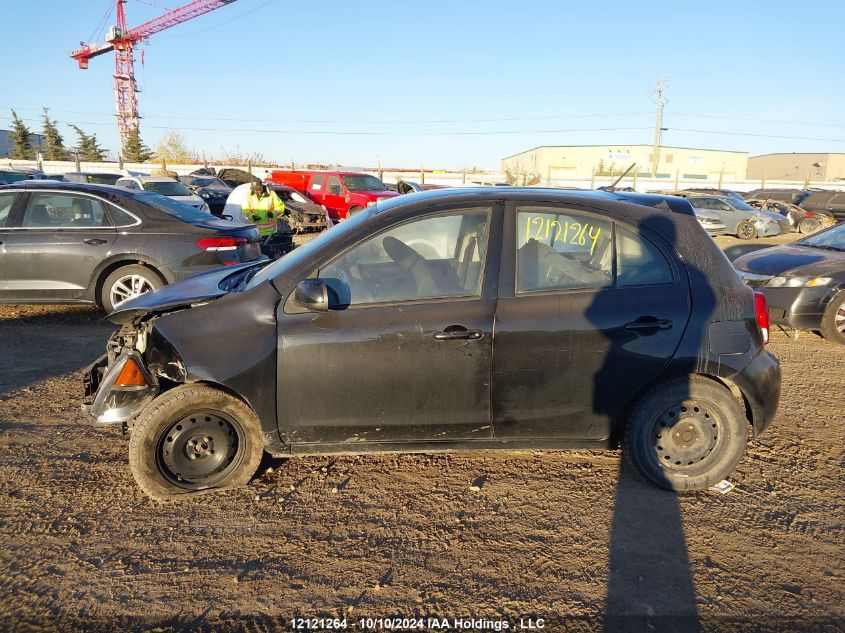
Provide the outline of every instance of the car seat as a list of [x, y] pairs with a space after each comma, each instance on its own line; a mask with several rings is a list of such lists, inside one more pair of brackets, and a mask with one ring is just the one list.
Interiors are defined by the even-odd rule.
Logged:
[[53, 225], [53, 219], [44, 203], [40, 203], [33, 206], [30, 213], [25, 217], [24, 226], [42, 227], [51, 226]]

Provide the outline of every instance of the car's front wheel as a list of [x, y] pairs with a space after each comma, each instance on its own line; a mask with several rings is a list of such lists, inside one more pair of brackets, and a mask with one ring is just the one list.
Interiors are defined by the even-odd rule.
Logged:
[[227, 488], [246, 484], [258, 468], [263, 452], [263, 439], [259, 422], [253, 411], [242, 400], [205, 384], [183, 385], [166, 392], [151, 403], [142, 413], [132, 431], [129, 446], [129, 465], [136, 483], [150, 497], [157, 500], [174, 499], [205, 490]]
[[837, 343], [845, 345], [845, 290], [836, 295], [828, 305], [823, 315], [821, 323], [821, 332], [824, 338]]
[[741, 222], [737, 225], [736, 232], [737, 237], [741, 239], [748, 240], [753, 239], [757, 237], [757, 230], [753, 223], [747, 220]]
[[748, 423], [737, 401], [729, 390], [721, 384], [703, 377], [691, 376], [675, 379], [652, 388], [635, 405], [629, 418], [623, 439], [623, 451], [630, 464], [646, 480], [664, 489], [683, 491], [704, 489], [726, 478], [734, 469], [745, 451]]

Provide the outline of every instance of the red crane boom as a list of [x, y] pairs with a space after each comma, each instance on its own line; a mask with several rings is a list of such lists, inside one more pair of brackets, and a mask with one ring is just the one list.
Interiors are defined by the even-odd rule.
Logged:
[[87, 69], [91, 58], [104, 54], [113, 50], [115, 54], [115, 67], [114, 80], [116, 112], [122, 149], [130, 132], [139, 130], [139, 118], [136, 80], [134, 70], [134, 46], [161, 31], [177, 25], [232, 3], [237, 0], [195, 0], [181, 7], [167, 11], [164, 15], [153, 19], [131, 29], [127, 28], [124, 5], [127, 0], [116, 0], [117, 25], [113, 26], [105, 43], [98, 45], [82, 44], [80, 48], [71, 52], [71, 58], [76, 59], [80, 69]]

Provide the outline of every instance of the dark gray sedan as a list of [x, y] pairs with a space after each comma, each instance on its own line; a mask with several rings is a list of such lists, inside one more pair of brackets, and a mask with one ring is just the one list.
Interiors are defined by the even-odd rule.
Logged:
[[258, 231], [253, 225], [225, 221], [160, 195], [110, 186], [30, 180], [0, 188], [0, 303], [97, 303], [107, 311], [127, 300], [199, 272], [226, 265], [238, 264], [261, 257]]

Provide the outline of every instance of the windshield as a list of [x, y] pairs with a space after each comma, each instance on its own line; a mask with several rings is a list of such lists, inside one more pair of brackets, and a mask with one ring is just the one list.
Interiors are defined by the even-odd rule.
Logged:
[[744, 201], [730, 197], [726, 197], [724, 201], [736, 209], [755, 212], [757, 210], [752, 207]]
[[802, 245], [823, 248], [831, 248], [845, 251], [845, 223], [841, 223], [827, 230], [798, 241], [797, 243]]
[[118, 179], [123, 177], [119, 174], [89, 174], [85, 176], [86, 183], [97, 184], [115, 185]]
[[174, 181], [145, 181], [143, 185], [144, 190], [166, 196], [192, 196], [193, 194], [185, 186], [178, 182]]
[[187, 185], [199, 187], [222, 189], [230, 189], [221, 179], [214, 177], [203, 177], [187, 176], [179, 178], [181, 182]]
[[378, 207], [376, 205], [358, 213], [329, 230], [323, 232], [316, 238], [296, 248], [286, 255], [278, 259], [258, 272], [250, 281], [247, 287], [251, 288], [262, 283], [267, 280], [277, 277], [291, 267], [295, 266], [304, 259], [320, 249], [328, 242], [337, 239], [341, 239], [345, 235], [370, 218]]
[[211, 216], [206, 212], [186, 204], [158, 194], [150, 193], [145, 193], [133, 198], [139, 202], [150, 206], [169, 215], [185, 222], [192, 223], [209, 220]]
[[369, 175], [361, 175], [359, 176], [342, 176], [342, 179], [347, 188], [350, 192], [359, 191], [383, 191], [387, 190], [384, 184], [376, 177]]

